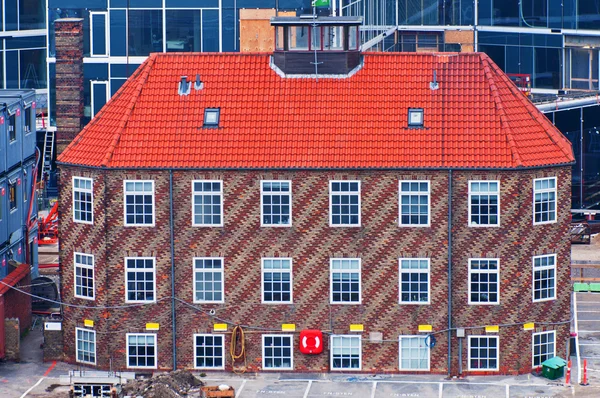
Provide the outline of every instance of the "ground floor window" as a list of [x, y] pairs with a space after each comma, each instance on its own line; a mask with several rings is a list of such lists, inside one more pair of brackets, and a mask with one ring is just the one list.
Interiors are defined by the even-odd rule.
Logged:
[[425, 336], [399, 336], [399, 370], [420, 370], [429, 371], [429, 364], [430, 352], [428, 342], [429, 337]]
[[263, 369], [293, 369], [293, 335], [263, 335]]
[[213, 368], [224, 369], [224, 343], [222, 335], [198, 334], [194, 334], [195, 354], [195, 368]]
[[127, 334], [126, 338], [127, 340], [127, 366], [130, 368], [157, 368], [156, 341], [156, 334]]
[[469, 370], [498, 370], [498, 364], [499, 360], [498, 355], [498, 336], [469, 336], [469, 351], [468, 356], [469, 366]]
[[76, 354], [77, 362], [84, 363], [92, 364], [96, 365], [96, 331], [91, 330], [76, 328], [76, 348], [77, 346]]
[[361, 370], [361, 336], [333, 335], [331, 338], [331, 370], [337, 370], [354, 369]]
[[532, 336], [532, 363], [533, 367], [541, 366], [542, 363], [548, 359], [555, 357], [555, 331], [549, 331], [547, 332], [534, 333]]

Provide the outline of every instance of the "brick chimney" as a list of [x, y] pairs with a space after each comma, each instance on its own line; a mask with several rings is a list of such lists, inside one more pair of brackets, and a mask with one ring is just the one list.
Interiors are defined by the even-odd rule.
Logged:
[[82, 129], [83, 105], [83, 18], [64, 18], [55, 21], [56, 64], [56, 153], [60, 154]]

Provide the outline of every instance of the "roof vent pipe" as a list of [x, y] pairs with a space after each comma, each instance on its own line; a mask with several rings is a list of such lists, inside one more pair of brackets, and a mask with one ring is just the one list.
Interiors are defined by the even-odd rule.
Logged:
[[433, 71], [433, 80], [434, 81], [430, 82], [430, 89], [434, 91], [439, 89], [439, 84], [437, 81], [437, 75], [436, 71]]
[[178, 93], [180, 95], [188, 95], [190, 91], [190, 84], [188, 84], [187, 80], [187, 76], [182, 76], [179, 84]]
[[203, 89], [204, 85], [204, 84], [200, 79], [200, 75], [198, 74], [197, 73], [196, 78], [194, 85], [195, 90], [199, 90]]

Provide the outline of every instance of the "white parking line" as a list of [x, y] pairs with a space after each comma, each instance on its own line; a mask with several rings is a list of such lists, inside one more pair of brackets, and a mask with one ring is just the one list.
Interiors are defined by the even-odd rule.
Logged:
[[509, 390], [509, 386], [507, 383], [506, 388], [506, 398], [509, 398], [510, 397]]
[[243, 389], [247, 381], [248, 380], [243, 380], [243, 381], [238, 391], [235, 396], [236, 398], [240, 398], [238, 397], [240, 396]]
[[439, 383], [439, 398], [443, 398], [443, 383]]
[[304, 394], [303, 397], [303, 398], [307, 398], [313, 381], [312, 380], [308, 380], [308, 384]]
[[46, 377], [43, 377], [39, 379], [37, 383], [30, 388], [24, 393], [23, 394], [20, 398], [22, 398], [26, 397], [29, 392], [30, 392], [40, 384], [45, 378]]
[[600, 343], [580, 343], [579, 346], [600, 346]]
[[371, 394], [371, 398], [375, 398], [376, 391], [377, 385], [377, 381], [373, 382], [373, 384]]

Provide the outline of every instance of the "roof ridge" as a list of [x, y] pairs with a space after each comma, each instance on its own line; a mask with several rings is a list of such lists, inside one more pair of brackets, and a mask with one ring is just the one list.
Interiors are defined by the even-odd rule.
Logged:
[[490, 62], [490, 58], [484, 53], [480, 53], [480, 58], [485, 75], [489, 82], [489, 87], [497, 109], [500, 114], [500, 120], [502, 128], [505, 130], [506, 137], [512, 154], [517, 166], [523, 166], [523, 163], [518, 151], [517, 146], [512, 133], [512, 128], [508, 122], [506, 113], [497, 87], [495, 81], [491, 68], [493, 69], [493, 62]]
[[[530, 116], [544, 127], [543, 124], [548, 124], [556, 130], [559, 130], [544, 116], [545, 121], [541, 121], [532, 114], [532, 107], [536, 106], [527, 98], [523, 94], [509, 78], [505, 73], [497, 73], [502, 79], [511, 83], [508, 86], [511, 91], [524, 106]], [[550, 140], [557, 145], [563, 154], [568, 158], [574, 159], [571, 142], [559, 131], [558, 138], [560, 142], [556, 139], [556, 134], [551, 134], [549, 129], [544, 128], [543, 130]], [[495, 67], [496, 71], [500, 70], [499, 66], [493, 64], [493, 67]]]
[[131, 84], [137, 84], [135, 91], [131, 97], [129, 104], [126, 109], [126, 111], [122, 116], [116, 131], [107, 149], [106, 155], [101, 162], [101, 166], [107, 167], [121, 138], [121, 134], [125, 129], [129, 120], [130, 115], [132, 114], [136, 104], [156, 58], [156, 53], [154, 53], [149, 56], [145, 62], [146, 66], [141, 66], [138, 70], [140, 71], [137, 77]]

